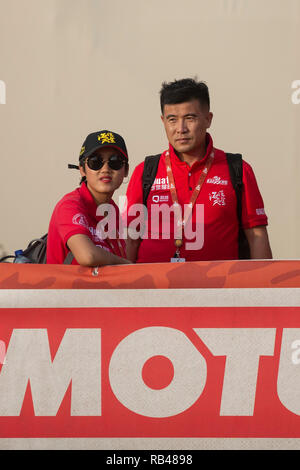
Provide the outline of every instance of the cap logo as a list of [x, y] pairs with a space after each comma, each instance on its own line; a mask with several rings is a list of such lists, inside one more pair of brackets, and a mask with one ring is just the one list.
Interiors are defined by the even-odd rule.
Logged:
[[108, 132], [106, 133], [100, 133], [98, 136], [98, 141], [99, 141], [102, 143], [100, 144], [109, 143], [111, 144], [116, 143], [115, 141], [115, 138], [113, 134], [114, 133]]
[[80, 153], [80, 157], [84, 152], [85, 150], [85, 146], [82, 146]]

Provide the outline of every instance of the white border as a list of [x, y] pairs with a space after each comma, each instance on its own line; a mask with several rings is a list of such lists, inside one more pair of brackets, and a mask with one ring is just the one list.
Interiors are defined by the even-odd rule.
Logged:
[[300, 288], [221, 288], [219, 289], [100, 289], [80, 289], [76, 290], [68, 289], [4, 289], [0, 290], [0, 308], [101, 308], [114, 307], [118, 308], [125, 307], [245, 307], [249, 306], [258, 307], [300, 307]]
[[300, 450], [300, 439], [280, 438], [6, 438], [0, 440], [0, 450], [111, 450], [179, 450]]

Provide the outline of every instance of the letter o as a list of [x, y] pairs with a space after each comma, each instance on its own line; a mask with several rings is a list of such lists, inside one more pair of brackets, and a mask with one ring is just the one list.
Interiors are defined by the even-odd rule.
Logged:
[[[200, 396], [206, 383], [207, 367], [205, 359], [183, 332], [173, 328], [165, 327], [149, 327], [135, 331], [122, 340], [118, 345], [112, 355], [109, 367], [110, 384], [115, 395], [122, 404], [132, 411], [143, 416], [160, 418], [173, 416], [182, 412], [191, 407]], [[166, 356], [172, 362], [174, 369], [174, 378], [168, 386], [160, 390], [153, 390], [144, 383], [142, 376], [143, 366], [148, 359], [158, 355]]]

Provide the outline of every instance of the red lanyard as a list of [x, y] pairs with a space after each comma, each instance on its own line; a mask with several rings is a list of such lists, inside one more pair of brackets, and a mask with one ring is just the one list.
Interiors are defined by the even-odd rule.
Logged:
[[[185, 226], [191, 217], [192, 211], [198, 196], [214, 159], [214, 148], [209, 155], [205, 166], [201, 173], [197, 184], [193, 192], [189, 203], [184, 213], [184, 217], [183, 221], [177, 221], [177, 227], [181, 223], [183, 227]], [[167, 174], [170, 184], [170, 192], [174, 207], [179, 207], [179, 203], [176, 188], [175, 182], [172, 170], [170, 158], [169, 151], [165, 151], [165, 162], [166, 166]], [[175, 239], [176, 253], [178, 257], [180, 253], [179, 250], [183, 243], [182, 239]]]

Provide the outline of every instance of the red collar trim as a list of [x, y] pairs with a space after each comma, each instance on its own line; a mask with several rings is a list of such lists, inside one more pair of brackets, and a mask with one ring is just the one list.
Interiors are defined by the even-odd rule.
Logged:
[[[202, 166], [206, 161], [213, 148], [213, 142], [212, 138], [209, 133], [206, 133], [207, 147], [205, 156], [200, 160], [194, 163], [191, 168], [193, 168], [196, 166]], [[186, 162], [180, 160], [171, 144], [169, 144], [169, 150], [171, 159], [175, 159], [176, 163], [179, 165], [187, 166]]]

